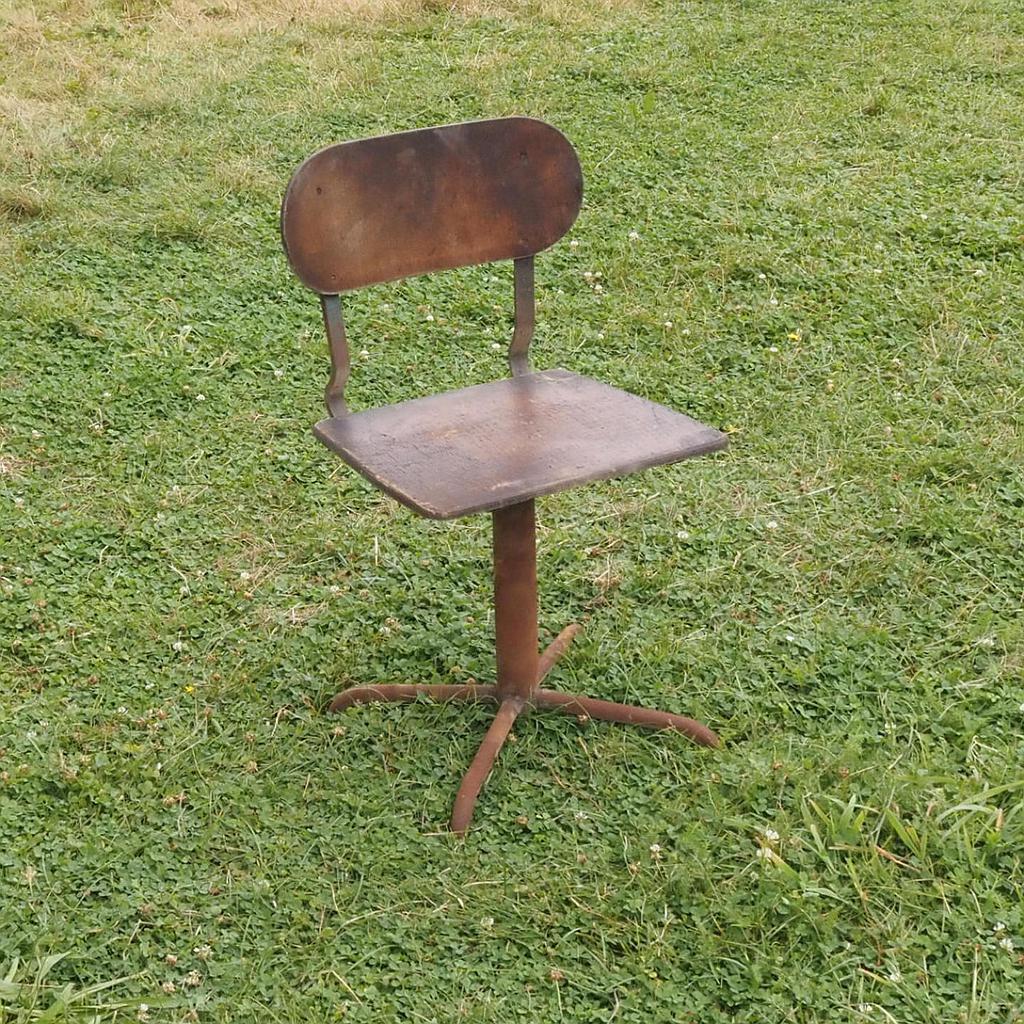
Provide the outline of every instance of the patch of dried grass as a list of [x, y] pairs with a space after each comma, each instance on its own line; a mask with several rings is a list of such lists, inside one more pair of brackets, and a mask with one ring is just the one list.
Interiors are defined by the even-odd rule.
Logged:
[[414, 0], [266, 0], [207, 2], [200, 0], [169, 0], [159, 15], [189, 31], [206, 31], [216, 33], [243, 33], [279, 29], [294, 25], [311, 25], [342, 21], [387, 22], [407, 20], [425, 14], [448, 13], [455, 17], [467, 18], [488, 17], [500, 18], [522, 14], [556, 20], [585, 20], [595, 12], [620, 10], [634, 6], [634, 0], [589, 0], [585, 3], [574, 3], [569, 0]]
[[301, 628], [318, 616], [326, 609], [326, 605], [322, 603], [305, 605], [298, 603], [286, 609], [260, 606], [253, 610], [253, 619], [258, 625], [265, 628], [279, 626]]
[[31, 465], [30, 461], [13, 455], [0, 452], [0, 477], [5, 477], [10, 479], [15, 478], [23, 474], [27, 468]]
[[[600, 15], [638, 8], [640, 0], [431, 0], [122, 0], [118, 20], [127, 25], [146, 23], [193, 36], [235, 36], [281, 30], [293, 26], [313, 26], [352, 21], [382, 23], [409, 20], [420, 16], [447, 13], [456, 18], [494, 17], [498, 19], [520, 16], [579, 23]], [[0, 1], [0, 38], [41, 43], [45, 38], [46, 24], [55, 21], [66, 26], [82, 25], [96, 21], [97, 5], [86, 0], [45, 0], [30, 7], [4, 7]]]

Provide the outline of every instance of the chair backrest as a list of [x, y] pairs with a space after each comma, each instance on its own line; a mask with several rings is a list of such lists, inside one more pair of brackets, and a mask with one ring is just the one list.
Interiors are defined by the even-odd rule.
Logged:
[[417, 130], [331, 145], [308, 158], [293, 175], [282, 204], [281, 227], [285, 249], [294, 271], [303, 283], [322, 295], [334, 295], [371, 284], [455, 267], [530, 256], [554, 244], [573, 224], [582, 202], [582, 174], [574, 148], [556, 128], [534, 118], [508, 117]]

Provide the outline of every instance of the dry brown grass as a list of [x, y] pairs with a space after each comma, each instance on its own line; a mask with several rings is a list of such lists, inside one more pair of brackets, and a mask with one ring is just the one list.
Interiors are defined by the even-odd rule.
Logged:
[[[125, 107], [181, 103], [191, 95], [236, 76], [253, 57], [242, 41], [293, 31], [302, 44], [295, 60], [330, 72], [317, 88], [337, 88], [341, 79], [352, 88], [367, 71], [363, 59], [373, 47], [371, 39], [346, 34], [344, 60], [339, 60], [337, 29], [356, 24], [369, 31], [445, 14], [451, 22], [487, 17], [506, 22], [538, 19], [568, 26], [599, 20], [613, 12], [638, 7], [642, 0], [411, 0], [63, 0], [41, 0], [35, 3], [0, 0], [0, 171], [23, 189], [31, 189], [38, 174], [62, 159], [90, 154], [94, 160], [105, 160], [104, 141], [89, 131], [89, 107], [116, 102]], [[259, 172], [239, 164], [223, 169], [224, 184], [259, 188]], [[484, 70], [508, 58], [496, 41], [495, 48], [480, 48], [472, 59], [473, 67]], [[126, 33], [137, 33], [138, 45], [125, 46]], [[178, 70], [168, 77], [161, 69], [173, 66]]]
[[23, 474], [31, 464], [28, 460], [0, 451], [0, 477], [15, 478]]
[[147, 22], [169, 31], [197, 35], [243, 35], [339, 21], [388, 22], [412, 19], [424, 13], [432, 15], [447, 11], [454, 17], [466, 18], [487, 17], [501, 18], [523, 16], [569, 22], [586, 21], [596, 15], [637, 7], [639, 0], [586, 0], [577, 4], [567, 0], [247, 0], [129, 0], [101, 5], [83, 0], [65, 0], [61, 2], [43, 2], [30, 6], [0, 5], [0, 23], [5, 41], [20, 40], [29, 43], [44, 38], [48, 25], [74, 26], [93, 21], [104, 15], [129, 25]]

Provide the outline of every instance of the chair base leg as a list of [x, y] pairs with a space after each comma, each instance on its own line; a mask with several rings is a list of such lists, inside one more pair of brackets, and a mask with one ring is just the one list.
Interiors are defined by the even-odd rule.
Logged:
[[502, 702], [468, 770], [464, 776], [456, 795], [450, 821], [451, 831], [462, 836], [468, 830], [478, 796], [516, 719], [525, 706], [525, 702], [519, 698], [510, 698]]
[[498, 685], [455, 685], [393, 684], [353, 687], [338, 694], [329, 705], [330, 712], [338, 712], [358, 704], [380, 702], [413, 701], [420, 697], [428, 697], [438, 701], [496, 702], [499, 707], [477, 753], [463, 779], [455, 798], [450, 825], [452, 833], [464, 835], [470, 825], [477, 798], [519, 714], [530, 707], [550, 709], [574, 715], [583, 720], [593, 719], [629, 724], [657, 730], [667, 729], [682, 733], [701, 745], [717, 748], [719, 740], [715, 733], [700, 722], [673, 713], [622, 704], [540, 688], [540, 683], [569, 647], [581, 627], [573, 623], [562, 631], [539, 657], [537, 683], [528, 699], [503, 693]]
[[329, 706], [330, 713], [339, 712], [357, 704], [414, 701], [422, 696], [441, 702], [460, 700], [498, 702], [497, 687], [489, 685], [441, 685], [419, 684], [385, 684], [377, 686], [359, 686], [350, 688], [336, 695]]

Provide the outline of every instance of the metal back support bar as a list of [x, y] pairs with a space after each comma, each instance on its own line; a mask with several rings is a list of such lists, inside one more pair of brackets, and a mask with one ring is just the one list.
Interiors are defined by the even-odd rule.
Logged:
[[516, 377], [530, 372], [528, 350], [533, 336], [535, 323], [534, 260], [532, 255], [514, 260], [514, 309], [515, 323], [513, 336], [508, 353], [511, 374]]
[[325, 401], [329, 414], [334, 417], [340, 417], [347, 414], [348, 410], [344, 395], [345, 386], [349, 377], [351, 364], [344, 323], [342, 307], [339, 295], [323, 295], [321, 302], [331, 361], [331, 374], [325, 389]]
[[[345, 388], [350, 375], [351, 362], [340, 295], [321, 295], [321, 303], [331, 362], [331, 374], [325, 389], [325, 404], [331, 417], [343, 417], [349, 412], [344, 395]], [[531, 255], [514, 260], [514, 329], [508, 352], [511, 376], [519, 376], [530, 372], [528, 353], [535, 325], [534, 261]]]

